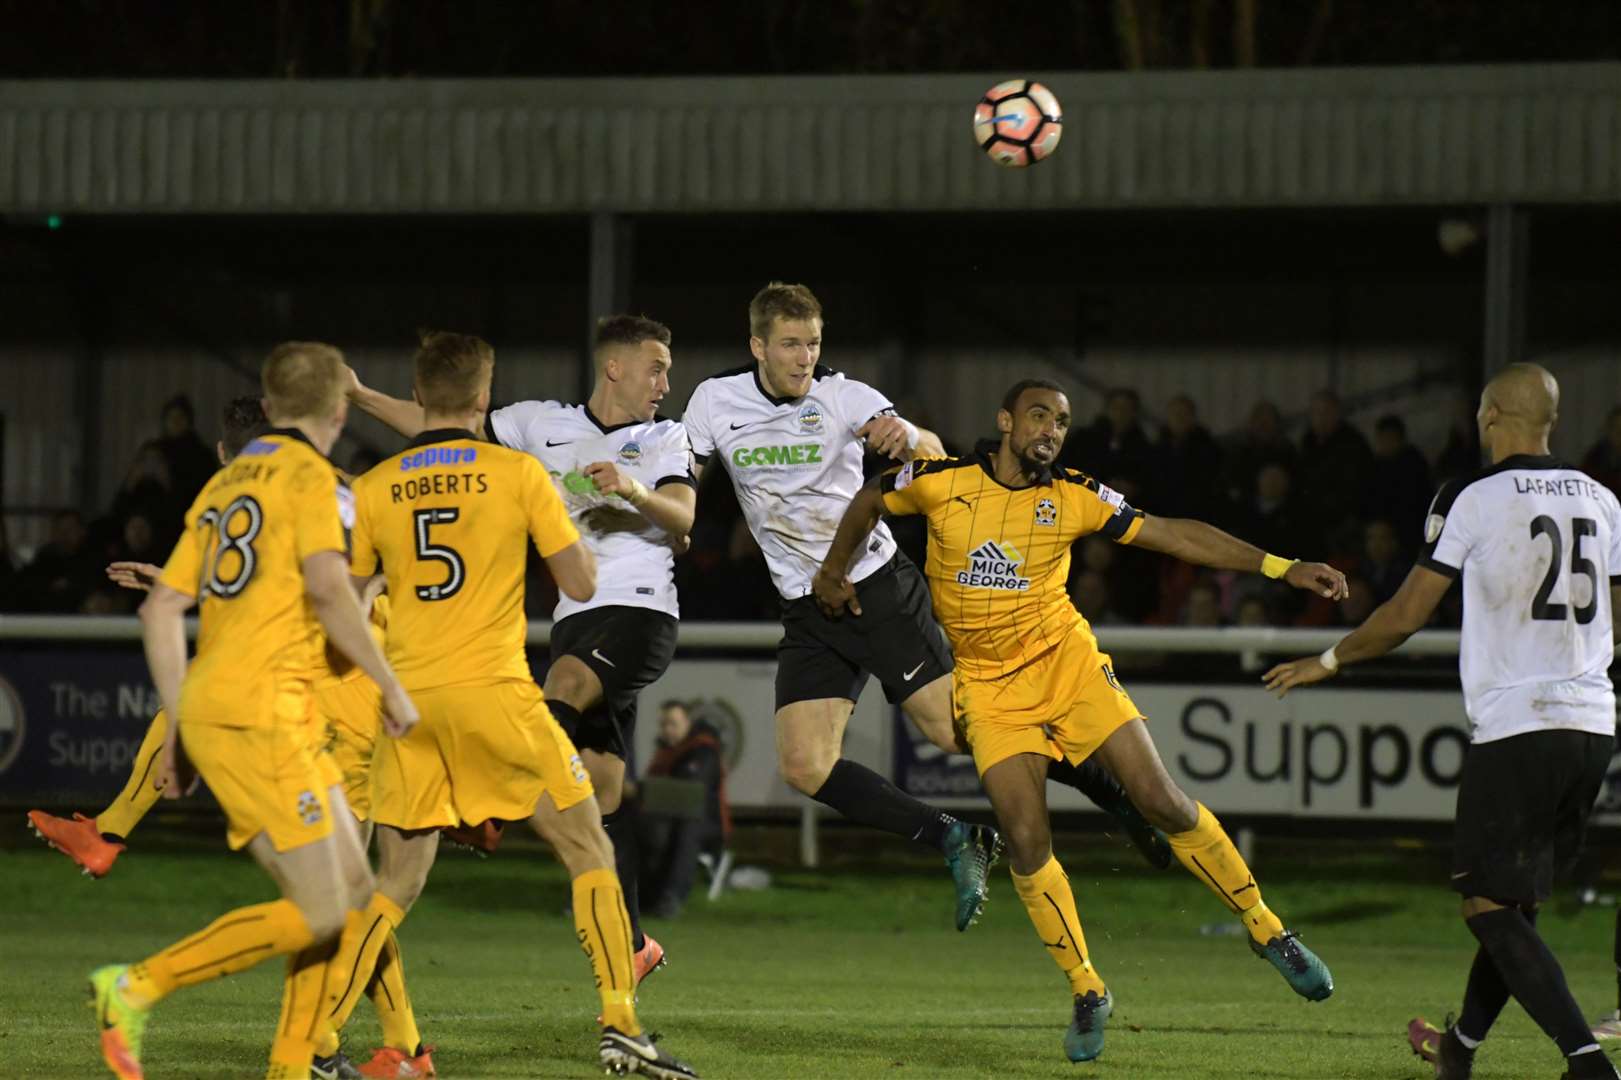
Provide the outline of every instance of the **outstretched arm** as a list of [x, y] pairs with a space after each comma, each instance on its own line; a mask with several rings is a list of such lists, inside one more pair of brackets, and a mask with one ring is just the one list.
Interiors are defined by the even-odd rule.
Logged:
[[347, 398], [356, 408], [377, 419], [407, 438], [413, 438], [425, 429], [424, 410], [415, 402], [395, 398], [365, 386], [351, 367], [348, 371], [350, 381], [347, 387]]
[[1265, 674], [1266, 687], [1282, 697], [1292, 688], [1321, 681], [1335, 674], [1341, 665], [1377, 658], [1391, 651], [1428, 623], [1431, 616], [1452, 583], [1451, 578], [1421, 566], [1415, 566], [1394, 596], [1375, 610], [1363, 623], [1339, 643], [1320, 656], [1304, 658], [1278, 665]]
[[1311, 590], [1330, 600], [1340, 600], [1349, 596], [1345, 574], [1326, 564], [1291, 561], [1270, 555], [1214, 526], [1198, 520], [1145, 516], [1143, 523], [1131, 541], [1133, 545], [1166, 554], [1192, 564], [1224, 570], [1265, 573], [1268, 577], [1280, 578], [1296, 588]]
[[180, 718], [179, 701], [187, 660], [184, 614], [195, 602], [195, 598], [159, 581], [139, 609], [147, 665], [169, 719], [160, 764], [154, 783], [167, 798], [178, 799], [195, 787], [197, 776], [185, 756], [178, 735]]
[[874, 478], [862, 487], [848, 506], [841, 520], [827, 555], [813, 580], [813, 591], [819, 605], [830, 616], [837, 616], [847, 607], [854, 616], [862, 614], [854, 587], [847, 575], [848, 569], [882, 516], [884, 504], [878, 478]]

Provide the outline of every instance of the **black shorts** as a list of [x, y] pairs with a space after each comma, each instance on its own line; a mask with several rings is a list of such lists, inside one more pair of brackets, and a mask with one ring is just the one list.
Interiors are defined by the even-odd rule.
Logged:
[[603, 686], [603, 700], [582, 716], [578, 731], [567, 732], [578, 749], [598, 751], [625, 758], [633, 737], [639, 691], [662, 676], [669, 667], [676, 648], [678, 620], [663, 612], [629, 606], [608, 606], [572, 614], [553, 625], [550, 642], [551, 661], [566, 655], [575, 657], [594, 672]]
[[855, 586], [862, 612], [861, 616], [845, 613], [835, 620], [825, 616], [810, 595], [784, 603], [783, 609], [784, 635], [778, 647], [776, 706], [778, 710], [794, 702], [830, 698], [857, 700], [870, 674], [878, 678], [890, 703], [899, 703], [941, 676], [952, 673], [953, 660], [945, 634], [932, 615], [932, 604], [924, 577], [910, 560], [898, 553], [885, 565]]
[[1615, 737], [1570, 730], [1543, 730], [1471, 746], [1466, 754], [1457, 801], [1451, 886], [1463, 896], [1493, 900], [1501, 904], [1529, 906], [1550, 898], [1555, 875], [1566, 871], [1579, 853], [1588, 820], [1606, 776]]

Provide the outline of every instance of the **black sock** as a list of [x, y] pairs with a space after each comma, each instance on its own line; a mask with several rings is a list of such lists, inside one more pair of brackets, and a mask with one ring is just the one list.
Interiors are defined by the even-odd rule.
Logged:
[[581, 716], [580, 711], [567, 703], [552, 699], [547, 699], [546, 704], [553, 717], [571, 740], [577, 740], [580, 726]]
[[1509, 991], [1489, 953], [1483, 947], [1478, 949], [1469, 974], [1462, 1009], [1455, 1026], [1459, 1033], [1476, 1043], [1483, 1042], [1509, 997]]
[[1047, 775], [1048, 780], [1070, 787], [1082, 793], [1102, 810], [1116, 816], [1132, 805], [1124, 790], [1109, 771], [1089, 758], [1078, 766], [1061, 758], [1050, 762]]
[[1560, 965], [1529, 920], [1518, 909], [1498, 908], [1466, 919], [1467, 926], [1490, 956], [1500, 977], [1513, 996], [1567, 1057], [1596, 1043], [1591, 1030], [1570, 992]]
[[631, 927], [634, 950], [639, 951], [645, 946], [645, 937], [640, 926], [638, 878], [639, 856], [636, 826], [636, 813], [634, 804], [622, 802], [618, 809], [602, 818], [604, 828], [613, 844], [616, 873], [620, 882]]
[[841, 758], [812, 797], [855, 822], [923, 842], [938, 849], [942, 848], [946, 832], [957, 819], [906, 794], [871, 769]]

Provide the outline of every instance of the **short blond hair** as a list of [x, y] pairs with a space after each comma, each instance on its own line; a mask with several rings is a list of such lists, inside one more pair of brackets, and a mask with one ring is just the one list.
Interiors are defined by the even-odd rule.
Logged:
[[781, 318], [794, 320], [822, 319], [822, 307], [812, 291], [805, 285], [771, 281], [752, 298], [749, 307], [750, 332], [753, 337], [768, 341], [774, 319]]
[[335, 415], [345, 392], [345, 359], [337, 348], [324, 343], [293, 341], [276, 345], [262, 365], [261, 378], [267, 413], [276, 419], [325, 418]]
[[480, 395], [491, 383], [495, 353], [488, 343], [473, 335], [439, 331], [421, 331], [419, 347], [415, 359], [415, 384], [418, 398], [424, 408], [443, 413], [462, 412], [474, 408]]

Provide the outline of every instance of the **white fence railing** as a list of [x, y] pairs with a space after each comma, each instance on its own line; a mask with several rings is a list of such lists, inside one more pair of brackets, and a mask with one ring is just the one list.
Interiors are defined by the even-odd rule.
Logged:
[[[1346, 629], [1127, 627], [1104, 626], [1095, 629], [1104, 649], [1114, 652], [1307, 654], [1324, 650], [1346, 636]], [[139, 642], [141, 625], [135, 616], [45, 615], [0, 615], [0, 641]], [[767, 651], [775, 648], [783, 632], [778, 624], [762, 622], [685, 622], [680, 628], [680, 645], [687, 648], [717, 648]], [[1457, 656], [1460, 637], [1458, 631], [1430, 630], [1415, 635], [1397, 651], [1406, 656]], [[532, 645], [547, 644], [550, 639], [550, 621], [530, 621], [526, 640]], [[195, 619], [188, 620], [188, 633], [195, 635]]]

